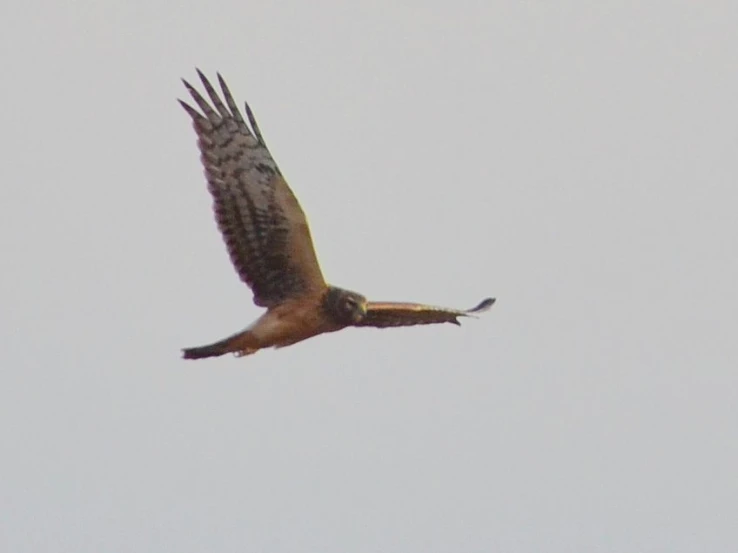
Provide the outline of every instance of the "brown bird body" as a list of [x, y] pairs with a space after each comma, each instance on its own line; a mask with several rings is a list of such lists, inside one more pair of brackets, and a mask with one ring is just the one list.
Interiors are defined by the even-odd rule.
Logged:
[[183, 350], [184, 358], [195, 359], [233, 353], [241, 357], [269, 347], [284, 347], [323, 333], [333, 332], [349, 326], [391, 327], [443, 323], [459, 324], [458, 318], [484, 312], [495, 302], [489, 297], [470, 310], [456, 310], [410, 303], [368, 302], [362, 295], [326, 284], [318, 263], [306, 218], [296, 198], [282, 176], [267, 147], [248, 103], [245, 107], [250, 126], [246, 124], [224, 80], [218, 75], [225, 104], [207, 79], [197, 71], [212, 104], [208, 103], [190, 83], [184, 83], [201, 112], [184, 102], [179, 101], [192, 118], [218, 226], [223, 236], [232, 262], [242, 280], [252, 289], [256, 306], [266, 307], [267, 311], [248, 328], [213, 344]]

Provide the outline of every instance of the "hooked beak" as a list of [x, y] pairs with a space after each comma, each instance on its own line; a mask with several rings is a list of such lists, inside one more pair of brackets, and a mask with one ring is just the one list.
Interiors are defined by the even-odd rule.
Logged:
[[355, 314], [354, 312], [353, 321], [356, 323], [360, 322], [366, 315], [367, 313], [367, 302], [363, 302], [359, 305], [359, 309]]

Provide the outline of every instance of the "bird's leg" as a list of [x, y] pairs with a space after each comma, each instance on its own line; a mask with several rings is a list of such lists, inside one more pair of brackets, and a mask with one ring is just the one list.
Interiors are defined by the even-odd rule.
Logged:
[[261, 348], [243, 348], [245, 349], [238, 350], [233, 352], [235, 357], [241, 357], [245, 356], [250, 355], [258, 351]]

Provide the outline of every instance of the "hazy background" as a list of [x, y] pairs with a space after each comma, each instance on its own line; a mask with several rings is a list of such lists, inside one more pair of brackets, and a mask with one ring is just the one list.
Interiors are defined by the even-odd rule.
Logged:
[[[0, 269], [0, 550], [16, 553], [185, 552], [725, 552], [738, 549], [738, 292], [738, 108], [738, 4], [731, 2], [632, 1], [366, 2], [5, 2], [0, 9], [1, 106]], [[324, 270], [331, 281], [378, 299], [416, 300], [464, 308], [491, 294], [499, 301], [485, 317], [455, 327], [347, 331], [243, 359], [184, 362], [178, 348], [206, 343], [241, 329], [260, 314], [231, 267], [214, 223], [189, 119], [174, 100], [186, 94], [178, 78], [195, 79], [195, 65], [211, 76], [222, 70], [239, 102], [251, 101], [273, 153], [307, 211]]]

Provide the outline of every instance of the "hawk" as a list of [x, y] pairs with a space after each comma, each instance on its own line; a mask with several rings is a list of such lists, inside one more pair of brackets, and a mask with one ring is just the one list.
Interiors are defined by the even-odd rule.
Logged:
[[191, 118], [196, 134], [217, 224], [226, 244], [230, 259], [241, 279], [252, 291], [255, 305], [266, 308], [265, 313], [246, 329], [210, 345], [183, 349], [183, 358], [198, 359], [233, 353], [238, 356], [250, 355], [263, 348], [282, 348], [320, 334], [332, 332], [351, 326], [379, 328], [442, 323], [460, 324], [457, 318], [478, 314], [490, 308], [495, 300], [489, 297], [470, 310], [457, 310], [412, 303], [368, 301], [363, 295], [326, 284], [319, 265], [305, 215], [270, 153], [251, 109], [245, 103], [246, 123], [222, 77], [218, 74], [222, 99], [205, 76], [197, 70], [211, 104], [188, 81], [182, 80], [200, 111], [183, 101], [178, 100]]

